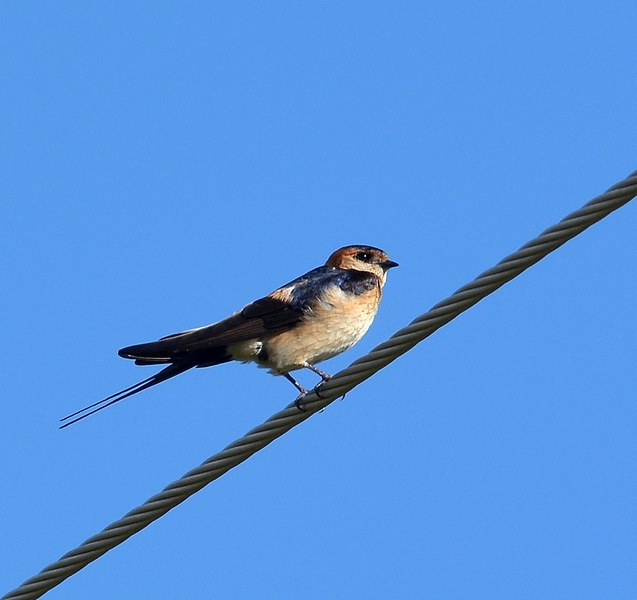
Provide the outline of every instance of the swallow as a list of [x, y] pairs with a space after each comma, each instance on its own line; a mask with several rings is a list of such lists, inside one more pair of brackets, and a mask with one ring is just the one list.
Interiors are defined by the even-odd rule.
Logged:
[[209, 367], [232, 361], [253, 362], [275, 375], [281, 375], [290, 381], [300, 393], [295, 405], [302, 409], [300, 401], [307, 391], [289, 372], [308, 368], [326, 381], [330, 376], [317, 368], [316, 364], [340, 354], [358, 342], [370, 327], [377, 313], [388, 270], [397, 266], [383, 250], [369, 246], [346, 246], [332, 253], [325, 265], [314, 269], [220, 321], [213, 324], [163, 337], [157, 341], [124, 347], [118, 353], [121, 357], [134, 360], [136, 365], [169, 365], [151, 377], [63, 418], [64, 428], [113, 404], [193, 368]]

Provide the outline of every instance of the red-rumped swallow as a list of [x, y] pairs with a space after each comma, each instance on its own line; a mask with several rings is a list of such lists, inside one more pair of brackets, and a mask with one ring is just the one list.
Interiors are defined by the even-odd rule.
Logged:
[[323, 382], [331, 377], [314, 366], [347, 350], [360, 340], [372, 323], [378, 310], [388, 270], [399, 265], [382, 250], [369, 246], [347, 246], [334, 252], [323, 266], [314, 269], [217, 323], [164, 337], [157, 341], [122, 348], [118, 353], [123, 358], [134, 359], [136, 365], [169, 365], [155, 375], [72, 414], [62, 419], [63, 428], [121, 400], [193, 368], [209, 367], [231, 361], [254, 362], [276, 375], [284, 375], [302, 394], [296, 399], [297, 406], [307, 391], [290, 375], [291, 371], [307, 368], [319, 375]]

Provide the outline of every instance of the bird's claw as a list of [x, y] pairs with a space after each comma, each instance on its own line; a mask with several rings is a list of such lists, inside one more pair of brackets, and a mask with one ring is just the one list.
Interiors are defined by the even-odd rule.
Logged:
[[323, 381], [316, 385], [313, 391], [320, 399], [324, 399], [324, 396], [321, 395], [320, 390], [320, 389], [325, 381], [327, 381], [327, 379], [323, 380]]
[[306, 412], [306, 408], [303, 405], [303, 401], [309, 392], [305, 391], [304, 391], [295, 399], [294, 404], [297, 409], [302, 412]]

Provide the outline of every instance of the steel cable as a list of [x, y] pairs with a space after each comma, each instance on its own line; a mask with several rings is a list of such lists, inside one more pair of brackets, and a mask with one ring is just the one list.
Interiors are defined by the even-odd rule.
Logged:
[[304, 411], [300, 411], [293, 403], [258, 426], [133, 510], [53, 563], [12, 591], [3, 596], [1, 600], [31, 600], [37, 598], [148, 525], [235, 466], [241, 463], [295, 426], [346, 393], [419, 343], [438, 329], [590, 226], [630, 201], [637, 195], [637, 171], [542, 233], [510, 255], [400, 330], [384, 342], [321, 385], [319, 389], [309, 393], [304, 402]]

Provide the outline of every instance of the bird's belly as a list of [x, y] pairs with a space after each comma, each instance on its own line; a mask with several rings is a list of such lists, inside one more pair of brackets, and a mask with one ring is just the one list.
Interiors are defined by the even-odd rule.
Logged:
[[359, 341], [369, 328], [375, 317], [378, 307], [378, 296], [374, 295], [369, 300], [361, 302], [361, 297], [341, 300], [333, 305], [328, 304], [317, 307], [314, 312], [292, 330], [276, 334], [263, 340], [263, 360], [258, 361], [264, 366], [269, 367], [274, 373], [282, 373], [302, 368], [305, 363], [315, 364], [333, 357], [345, 351]]

